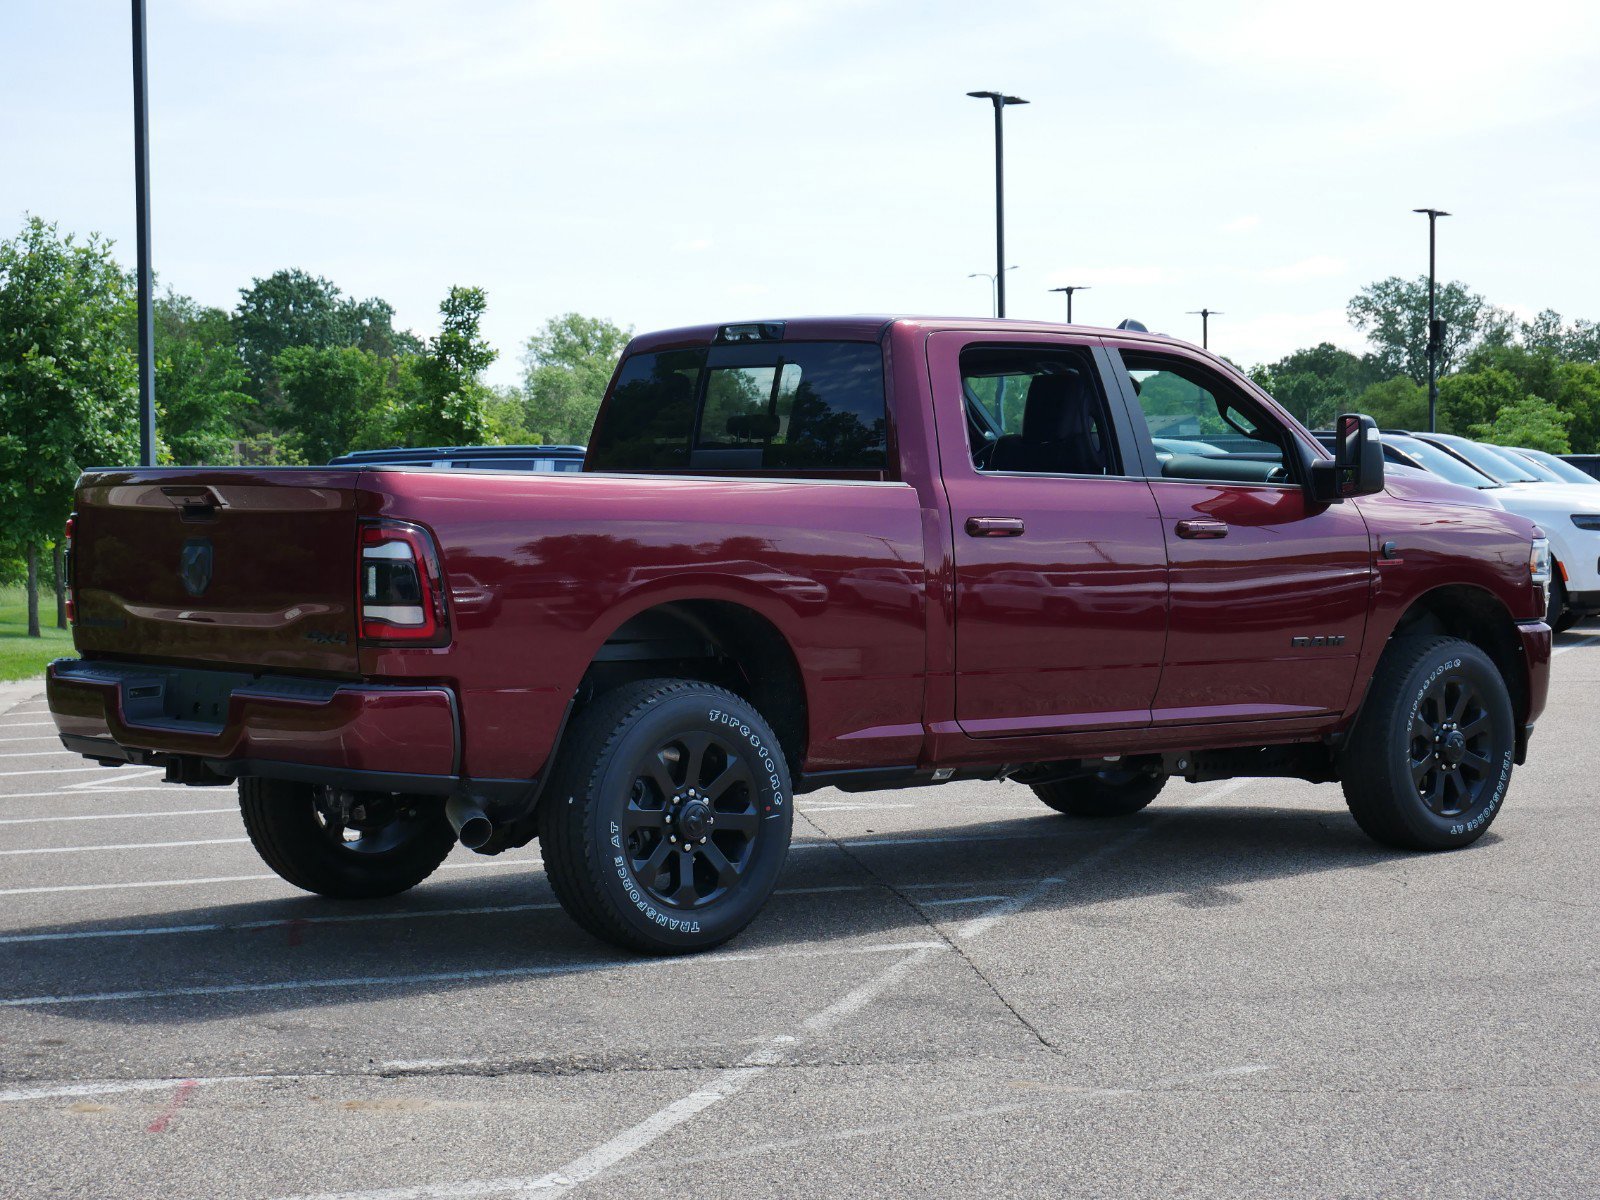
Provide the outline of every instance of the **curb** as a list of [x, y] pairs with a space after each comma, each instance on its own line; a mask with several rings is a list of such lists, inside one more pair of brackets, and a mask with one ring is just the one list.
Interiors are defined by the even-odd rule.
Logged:
[[7, 682], [0, 682], [0, 715], [7, 713], [13, 708], [18, 707], [26, 701], [43, 697], [45, 690], [45, 677], [41, 675], [29, 679]]

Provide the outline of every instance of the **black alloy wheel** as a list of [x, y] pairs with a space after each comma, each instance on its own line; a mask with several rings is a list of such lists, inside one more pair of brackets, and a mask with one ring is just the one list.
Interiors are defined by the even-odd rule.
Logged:
[[673, 736], [638, 757], [622, 822], [622, 833], [630, 870], [639, 887], [664, 907], [687, 911], [713, 903], [737, 885], [753, 858], [761, 826], [752, 766], [734, 740], [717, 733], [696, 731]]

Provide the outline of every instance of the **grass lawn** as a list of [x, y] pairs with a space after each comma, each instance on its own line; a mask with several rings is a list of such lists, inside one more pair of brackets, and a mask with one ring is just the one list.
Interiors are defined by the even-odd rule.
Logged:
[[26, 637], [26, 593], [22, 587], [0, 588], [0, 681], [19, 680], [41, 675], [49, 660], [73, 654], [71, 630], [59, 630], [54, 627], [55, 611], [53, 594], [45, 589], [40, 596], [41, 638]]

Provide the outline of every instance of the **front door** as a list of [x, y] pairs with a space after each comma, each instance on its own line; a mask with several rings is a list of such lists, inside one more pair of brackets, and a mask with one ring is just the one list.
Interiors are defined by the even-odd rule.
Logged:
[[[943, 477], [953, 520], [956, 617], [956, 718], [964, 733], [981, 738], [1146, 726], [1160, 676], [1166, 617], [1166, 562], [1160, 516], [1148, 482], [1123, 468], [1128, 415], [1107, 404], [1098, 364], [1105, 354], [1093, 341], [1034, 335], [995, 341], [957, 332], [930, 338], [930, 365], [936, 390], [961, 388], [960, 397], [936, 392]], [[961, 427], [950, 429], [954, 413], [966, 414]]]
[[1349, 699], [1365, 629], [1373, 570], [1367, 528], [1355, 504], [1311, 504], [1302, 483], [1304, 467], [1296, 433], [1272, 410], [1197, 354], [1128, 346], [1119, 354], [1150, 436], [1146, 454], [1158, 464], [1152, 483], [1170, 562], [1170, 605], [1165, 667], [1152, 709], [1156, 725], [1305, 716], [1341, 711]]

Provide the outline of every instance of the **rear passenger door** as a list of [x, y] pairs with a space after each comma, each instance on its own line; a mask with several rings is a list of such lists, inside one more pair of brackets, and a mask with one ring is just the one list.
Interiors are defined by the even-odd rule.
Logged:
[[1303, 485], [1304, 465], [1296, 434], [1279, 416], [1206, 359], [1176, 347], [1129, 346], [1113, 352], [1143, 447], [1170, 565], [1169, 617], [1164, 669], [1152, 709], [1155, 725], [1284, 718], [1342, 711], [1350, 695], [1369, 605], [1372, 562], [1366, 525], [1353, 503], [1312, 504]]
[[1159, 679], [1165, 620], [1166, 564], [1159, 515], [1148, 483], [1126, 465], [1132, 434], [1125, 410], [1109, 403], [1101, 379], [1104, 352], [1096, 341], [1041, 334], [1006, 337], [949, 331], [930, 336], [929, 362], [935, 393], [942, 476], [953, 520], [956, 623], [956, 719], [963, 733], [982, 738], [1145, 726]]

